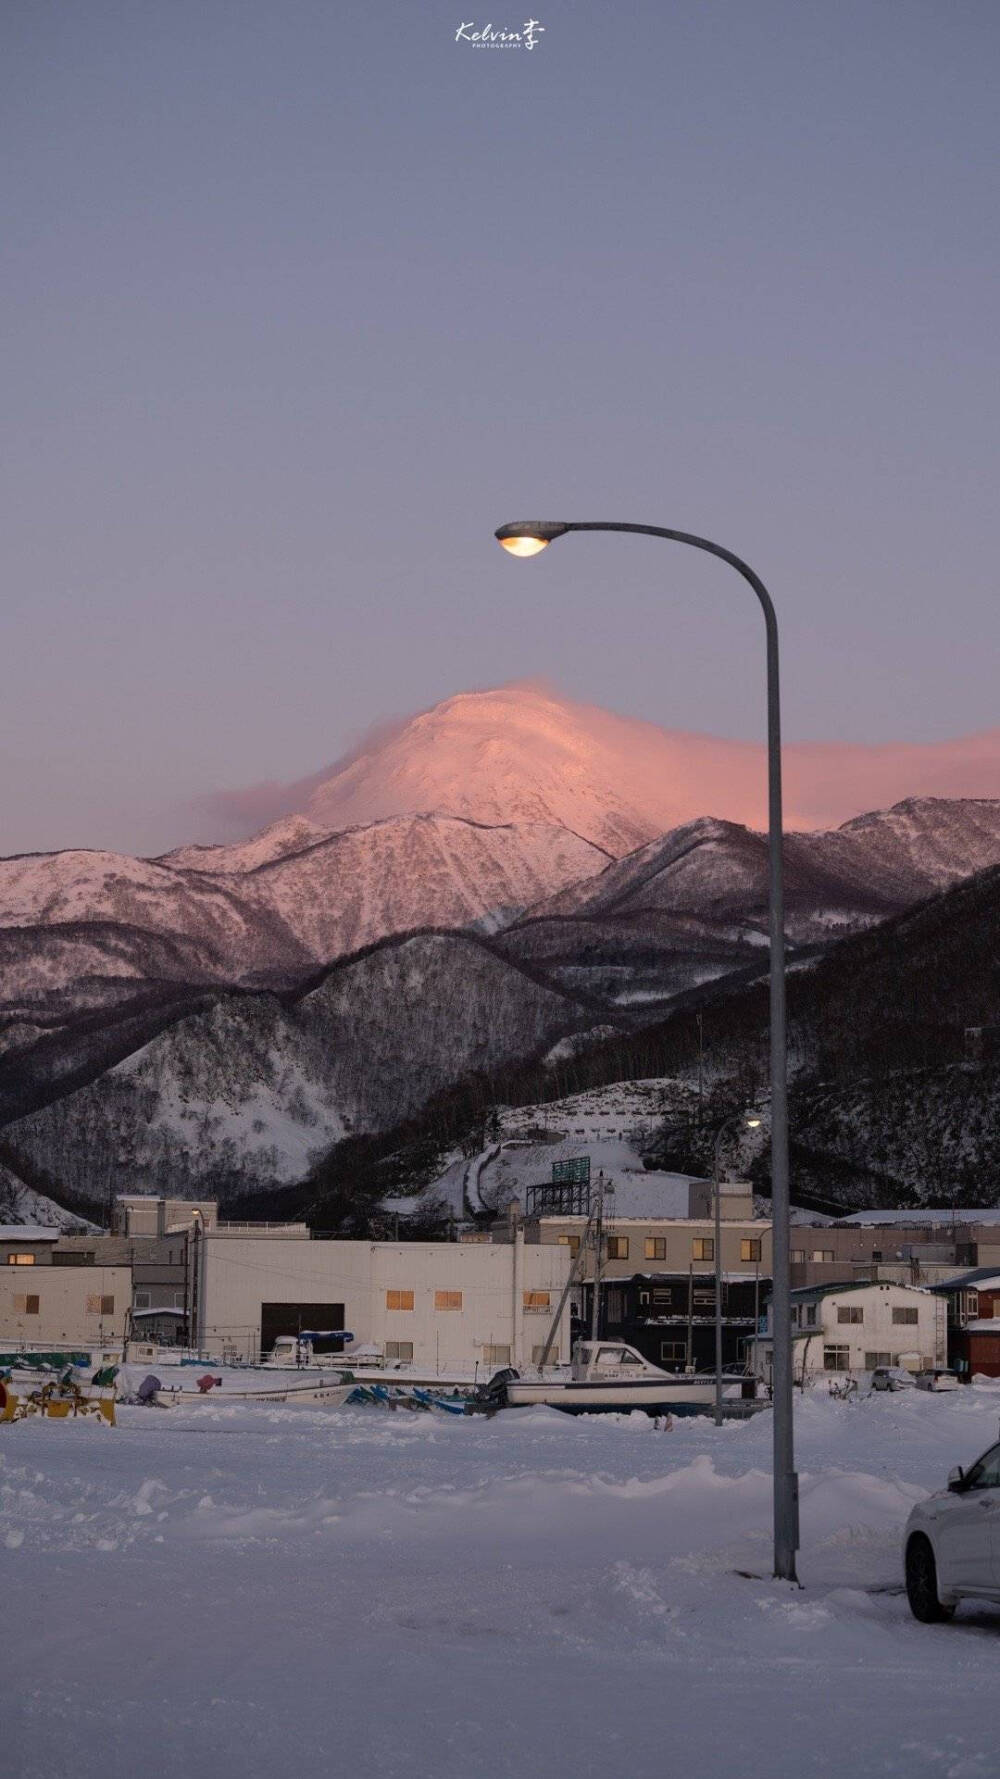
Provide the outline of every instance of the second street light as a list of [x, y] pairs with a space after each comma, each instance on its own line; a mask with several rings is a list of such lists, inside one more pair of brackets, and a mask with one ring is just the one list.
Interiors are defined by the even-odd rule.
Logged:
[[773, 604], [764, 583], [742, 559], [720, 545], [696, 535], [657, 526], [621, 522], [555, 521], [510, 522], [496, 529], [495, 538], [512, 556], [533, 557], [553, 541], [569, 532], [592, 531], [646, 535], [682, 543], [716, 556], [733, 567], [752, 588], [764, 614], [766, 641], [770, 999], [770, 1070], [773, 1248], [773, 1281], [774, 1575], [779, 1578], [796, 1580], [795, 1555], [798, 1545], [798, 1486], [794, 1469], [790, 1281], [789, 1258], [790, 1241], [785, 990], [785, 962], [778, 630]]

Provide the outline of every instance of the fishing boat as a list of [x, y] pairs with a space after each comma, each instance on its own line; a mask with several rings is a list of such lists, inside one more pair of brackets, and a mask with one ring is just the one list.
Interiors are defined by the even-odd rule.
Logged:
[[260, 1405], [341, 1407], [355, 1390], [355, 1383], [320, 1377], [306, 1381], [276, 1385], [272, 1388], [237, 1390], [203, 1390], [193, 1391], [181, 1388], [159, 1387], [146, 1398], [158, 1406], [187, 1408], [207, 1402], [220, 1406], [235, 1406]]
[[570, 1413], [632, 1412], [635, 1408], [652, 1415], [705, 1413], [715, 1402], [715, 1376], [666, 1373], [625, 1343], [609, 1340], [580, 1342], [576, 1348], [571, 1366], [558, 1372], [523, 1375], [509, 1367], [497, 1372], [477, 1393], [477, 1403], [485, 1407], [551, 1406]]

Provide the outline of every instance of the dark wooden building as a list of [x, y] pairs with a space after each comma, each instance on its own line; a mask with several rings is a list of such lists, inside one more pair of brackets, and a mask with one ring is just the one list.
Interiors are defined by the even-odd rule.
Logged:
[[[698, 1372], [715, 1369], [715, 1276], [702, 1273], [641, 1274], [603, 1286], [601, 1296], [601, 1333], [606, 1337], [625, 1341], [662, 1369], [682, 1372], [689, 1366]], [[723, 1365], [742, 1369], [747, 1341], [755, 1332], [771, 1288], [771, 1278], [722, 1277]]]

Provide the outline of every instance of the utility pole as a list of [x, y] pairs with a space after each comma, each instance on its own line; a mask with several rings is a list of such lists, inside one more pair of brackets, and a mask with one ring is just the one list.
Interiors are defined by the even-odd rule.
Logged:
[[688, 1305], [686, 1351], [686, 1362], [685, 1367], [686, 1373], [690, 1374], [693, 1369], [693, 1260], [689, 1260]]
[[604, 1178], [603, 1170], [599, 1170], [597, 1185], [597, 1204], [594, 1231], [594, 1274], [591, 1309], [591, 1341], [596, 1342], [599, 1338], [599, 1306], [603, 1236]]

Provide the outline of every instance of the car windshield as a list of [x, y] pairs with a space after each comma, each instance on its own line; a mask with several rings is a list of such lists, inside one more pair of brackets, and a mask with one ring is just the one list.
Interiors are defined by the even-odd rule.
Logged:
[[970, 1489], [1000, 1488], [1000, 1444], [997, 1444], [981, 1457], [970, 1469], [965, 1479], [965, 1486]]

